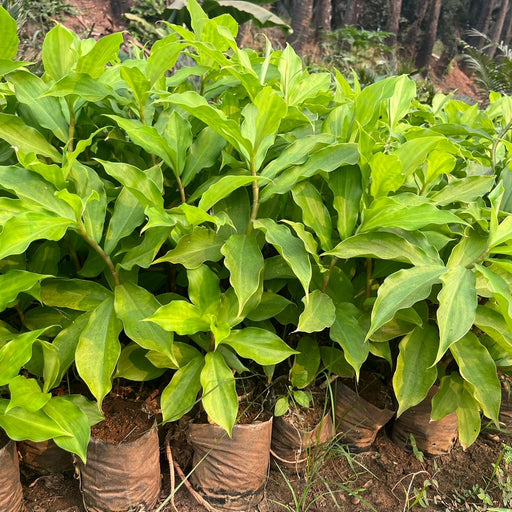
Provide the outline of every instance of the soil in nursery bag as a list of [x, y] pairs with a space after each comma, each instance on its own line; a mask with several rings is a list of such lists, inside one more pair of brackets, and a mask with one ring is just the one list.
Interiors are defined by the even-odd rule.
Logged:
[[378, 432], [396, 413], [389, 388], [374, 374], [366, 372], [361, 372], [360, 379], [358, 383], [350, 379], [346, 379], [333, 383], [336, 390], [336, 429], [342, 436], [342, 442], [346, 443], [353, 452], [369, 450]]
[[5, 512], [20, 512], [23, 498], [20, 478], [18, 456], [15, 442], [9, 439], [4, 431], [0, 430], [0, 511]]
[[431, 402], [432, 398], [439, 388], [434, 385], [429, 391], [426, 399], [419, 404], [405, 411], [394, 423], [392, 427], [392, 440], [400, 446], [404, 448], [412, 449], [412, 442], [416, 444], [417, 449], [426, 454], [434, 456], [447, 454], [451, 451], [457, 440], [458, 434], [458, 429], [457, 414], [454, 412], [437, 421], [431, 421]]
[[113, 399], [104, 403], [103, 410], [106, 419], [92, 428], [92, 435], [87, 454], [87, 461], [85, 465], [79, 460], [77, 464], [80, 477], [80, 483], [85, 509], [89, 512], [121, 512], [150, 511], [158, 500], [160, 488], [159, 441], [154, 417], [143, 410], [141, 403], [118, 399]]
[[314, 392], [315, 401], [314, 405], [308, 408], [291, 408], [285, 415], [274, 418], [271, 451], [273, 462], [281, 468], [301, 474], [305, 471], [309, 458], [314, 457], [315, 451], [334, 436], [334, 428], [330, 408], [325, 406], [325, 391], [321, 390]]

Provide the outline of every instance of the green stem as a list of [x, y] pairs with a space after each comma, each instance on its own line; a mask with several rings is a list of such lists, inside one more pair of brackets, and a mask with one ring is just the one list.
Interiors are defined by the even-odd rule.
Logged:
[[366, 262], [367, 268], [366, 267], [367, 272], [366, 283], [366, 298], [370, 298], [371, 296], [371, 291], [373, 279], [373, 261], [371, 258], [367, 258]]
[[322, 292], [325, 293], [327, 289], [332, 273], [338, 259], [336, 256], [333, 256], [327, 273], [324, 278], [322, 289]]
[[185, 191], [185, 189], [181, 180], [180, 176], [176, 174], [176, 177], [180, 194], [181, 199], [182, 203], [186, 203], [187, 201]]
[[496, 155], [497, 149], [499, 142], [501, 142], [504, 136], [512, 127], [512, 120], [507, 123], [507, 124], [500, 133], [497, 138], [495, 138], [492, 145], [491, 152], [492, 169], [495, 170], [497, 164], [496, 159]]
[[69, 142], [68, 147], [68, 151], [71, 152], [74, 150], [74, 142], [76, 123], [76, 119], [74, 110], [73, 106], [69, 100], [68, 103], [68, 110], [69, 108], [70, 121], [68, 134]]
[[91, 248], [102, 258], [110, 272], [113, 278], [115, 286], [119, 286], [121, 284], [119, 276], [112, 261], [110, 257], [96, 241], [88, 235], [84, 228], [81, 225], [78, 230], [80, 234]]
[[[247, 234], [250, 234], [253, 228], [253, 222], [257, 219], [260, 201], [259, 200], [259, 185], [257, 180], [252, 181], [253, 201], [250, 219], [249, 224], [247, 230]], [[251, 161], [251, 174], [254, 178], [258, 175], [254, 165], [254, 161]]]

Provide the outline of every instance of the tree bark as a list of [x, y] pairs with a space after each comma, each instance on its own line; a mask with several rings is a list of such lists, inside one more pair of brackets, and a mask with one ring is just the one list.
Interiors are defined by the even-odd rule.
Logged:
[[298, 53], [302, 52], [308, 37], [313, 13], [313, 0], [300, 0], [295, 2], [295, 7], [292, 14], [291, 25], [293, 32], [288, 38], [288, 41]]
[[344, 25], [357, 25], [358, 21], [364, 2], [364, 0], [349, 0], [345, 12], [344, 19], [343, 21]]
[[424, 69], [423, 74], [427, 74], [430, 66], [434, 44], [436, 40], [438, 24], [442, 4], [442, 0], [433, 0], [430, 9], [427, 26], [423, 37], [421, 46], [416, 59], [416, 67]]
[[509, 7], [507, 15], [505, 19], [503, 32], [502, 37], [503, 43], [507, 46], [509, 45], [512, 37], [512, 2], [509, 2]]
[[316, 0], [314, 5], [315, 15], [315, 28], [319, 31], [331, 31], [333, 10], [332, 9], [332, 4], [331, 0]]
[[410, 24], [404, 44], [403, 55], [408, 58], [413, 59], [416, 55], [416, 48], [421, 25], [424, 19], [431, 2], [431, 0], [424, 0], [416, 4], [414, 18]]
[[502, 39], [502, 35], [505, 18], [509, 9], [509, 0], [502, 0], [499, 12], [498, 17], [495, 23], [490, 37], [493, 44], [488, 48], [487, 53], [490, 58], [493, 58], [496, 51], [498, 45]]
[[389, 46], [395, 46], [397, 43], [397, 37], [399, 28], [400, 16], [402, 5], [402, 0], [389, 0], [389, 13], [387, 21], [385, 30], [393, 34], [386, 41]]
[[[489, 0], [483, 3], [483, 7], [477, 20], [475, 28], [480, 32], [487, 35], [492, 17], [492, 14], [497, 1], [498, 0]], [[480, 48], [484, 45], [484, 38], [479, 38], [475, 43], [476, 46]]]

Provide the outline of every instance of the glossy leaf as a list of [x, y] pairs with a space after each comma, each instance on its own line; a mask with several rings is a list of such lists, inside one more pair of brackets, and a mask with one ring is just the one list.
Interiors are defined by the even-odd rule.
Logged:
[[2, 35], [2, 39], [0, 45], [0, 59], [5, 59], [7, 60], [14, 59], [18, 50], [19, 39], [17, 35], [17, 25], [15, 19], [13, 19], [7, 10], [2, 6], [0, 6], [0, 32]]
[[122, 349], [118, 360], [115, 378], [123, 378], [138, 382], [142, 382], [152, 380], [159, 377], [165, 372], [165, 368], [159, 368], [153, 365], [145, 355], [149, 352], [135, 343], [130, 343]]
[[83, 311], [89, 311], [95, 308], [108, 298], [112, 296], [112, 292], [103, 286], [96, 282], [78, 279], [52, 278], [45, 281], [42, 286], [41, 291], [41, 296], [42, 302], [46, 305], [61, 308], [68, 308]]
[[78, 56], [76, 46], [78, 38], [74, 33], [60, 24], [59, 24], [49, 31], [44, 40], [42, 48], [42, 60], [44, 65], [45, 73], [52, 79], [56, 81], [60, 79], [70, 72], [77, 60]]
[[153, 322], [157, 324], [167, 331], [175, 332], [180, 335], [188, 335], [203, 331], [210, 331], [210, 323], [208, 319], [204, 318], [198, 307], [185, 301], [175, 300], [170, 303], [161, 307], [151, 316], [146, 319], [149, 322]]
[[301, 299], [304, 304], [304, 309], [299, 318], [299, 322], [297, 327], [297, 331], [308, 332], [308, 333], [321, 331], [332, 326], [336, 317], [336, 309], [331, 298], [325, 293], [319, 290], [315, 290], [306, 298]]
[[439, 344], [437, 329], [430, 324], [423, 327], [417, 327], [409, 334], [402, 339], [399, 346], [399, 353], [396, 363], [396, 368], [393, 378], [393, 386], [399, 406], [397, 416], [400, 416], [403, 412], [424, 400], [428, 392], [437, 379], [437, 368], [433, 365]]
[[211, 420], [220, 426], [231, 436], [232, 429], [237, 417], [238, 409], [238, 400], [235, 385], [235, 380], [232, 371], [227, 365], [222, 355], [217, 352], [211, 352], [206, 354], [204, 361], [204, 365], [200, 375], [200, 380], [203, 391], [202, 400], [203, 407]]
[[308, 336], [303, 336], [299, 341], [297, 348], [298, 354], [295, 355], [293, 364], [290, 370], [290, 381], [293, 387], [298, 388], [304, 388], [313, 382], [319, 370], [320, 362], [320, 350], [317, 341]]
[[371, 170], [371, 195], [375, 198], [388, 195], [388, 193], [393, 192], [399, 189], [405, 181], [405, 177], [402, 172], [402, 164], [396, 155], [391, 155], [383, 153], [377, 153], [370, 159], [369, 163]]
[[51, 398], [50, 394], [42, 391], [38, 383], [35, 379], [25, 377], [20, 375], [12, 379], [9, 383], [10, 401], [6, 409], [6, 412], [16, 407], [20, 407], [25, 409], [30, 412], [34, 412], [42, 408]]
[[10, 270], [4, 274], [0, 274], [0, 311], [4, 310], [17, 298], [20, 293], [29, 291], [40, 282], [50, 276], [18, 270]]
[[112, 377], [121, 349], [118, 337], [122, 328], [122, 324], [115, 314], [113, 297], [104, 301], [92, 311], [87, 325], [80, 336], [76, 351], [76, 366], [79, 374], [86, 383], [92, 393], [97, 400], [100, 408], [105, 395], [112, 389]]
[[202, 265], [196, 269], [188, 270], [187, 275], [189, 285], [188, 288], [188, 295], [193, 304], [198, 308], [200, 312], [206, 319], [209, 314], [217, 315], [221, 300], [221, 290], [218, 275], [206, 265]]

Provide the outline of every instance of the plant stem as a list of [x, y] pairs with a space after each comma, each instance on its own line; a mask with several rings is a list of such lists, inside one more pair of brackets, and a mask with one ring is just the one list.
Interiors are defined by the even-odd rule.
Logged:
[[119, 276], [112, 261], [110, 257], [96, 241], [88, 235], [83, 226], [79, 226], [78, 232], [84, 239], [103, 260], [107, 266], [113, 278], [115, 286], [119, 286], [121, 284]]
[[366, 285], [366, 298], [370, 298], [371, 294], [371, 290], [373, 278], [372, 276], [373, 272], [373, 261], [371, 258], [367, 258], [366, 262], [367, 268], [366, 267], [367, 272]]
[[496, 154], [498, 145], [501, 141], [504, 136], [512, 127], [512, 120], [507, 123], [507, 124], [495, 139], [494, 139], [491, 150], [491, 155], [492, 169], [495, 170], [497, 165], [496, 158]]
[[[247, 234], [250, 234], [253, 228], [253, 222], [257, 219], [260, 201], [259, 203], [259, 185], [257, 179], [252, 182], [253, 197], [253, 201], [250, 219], [249, 224], [247, 230]], [[251, 160], [251, 174], [254, 178], [258, 175], [254, 164], [254, 160]]]
[[68, 133], [69, 141], [68, 147], [68, 151], [71, 152], [74, 150], [74, 142], [76, 123], [76, 119], [74, 110], [73, 105], [72, 105], [70, 100], [67, 101], [69, 111], [70, 119], [69, 129]]
[[327, 289], [332, 273], [338, 259], [336, 256], [333, 256], [331, 260], [331, 261], [327, 274], [325, 275], [322, 287], [322, 292], [325, 293]]
[[178, 185], [178, 186], [180, 193], [182, 203], [187, 203], [185, 191], [183, 184], [179, 175], [177, 174], [176, 173], [176, 178]]

